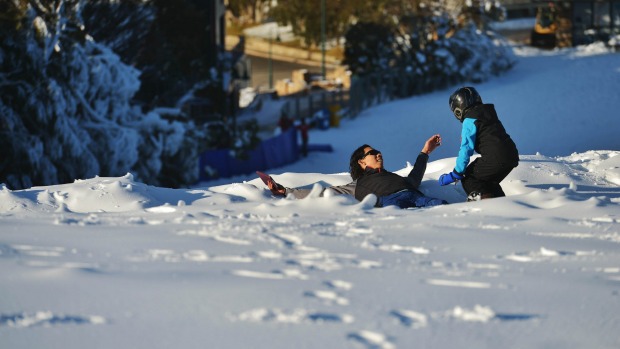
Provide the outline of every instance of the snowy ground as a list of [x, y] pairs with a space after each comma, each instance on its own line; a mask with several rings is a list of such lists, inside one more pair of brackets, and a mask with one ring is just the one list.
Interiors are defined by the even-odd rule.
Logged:
[[189, 190], [160, 189], [134, 181], [132, 177], [79, 179], [73, 183], [18, 191], [0, 190], [0, 348], [8, 348], [444, 348], [620, 348], [620, 142], [617, 134], [620, 129], [620, 55], [594, 48], [547, 52], [520, 49], [520, 63], [508, 74], [477, 86], [485, 101], [495, 104], [501, 119], [522, 153], [520, 166], [503, 182], [508, 197], [466, 204], [460, 186], [438, 187], [437, 176], [452, 169], [458, 146], [460, 124], [451, 116], [446, 102], [452, 89], [385, 104], [366, 111], [355, 120], [344, 120], [339, 129], [311, 132], [311, 142], [333, 144], [335, 153], [313, 153], [304, 161], [271, 171], [275, 179], [289, 186], [335, 185], [348, 182], [346, 166], [351, 150], [366, 142], [383, 151], [387, 168], [404, 174], [429, 135], [440, 132], [445, 143], [433, 153], [422, 188], [428, 195], [444, 198], [454, 204], [422, 210], [375, 209], [370, 202], [358, 202], [346, 196], [312, 197], [302, 200], [272, 198], [256, 176], [226, 180]]

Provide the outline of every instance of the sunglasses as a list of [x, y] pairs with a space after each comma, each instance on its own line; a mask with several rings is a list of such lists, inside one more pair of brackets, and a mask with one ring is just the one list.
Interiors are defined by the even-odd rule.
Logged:
[[371, 155], [375, 156], [382, 153], [380, 151], [376, 149], [372, 149], [362, 155], [361, 159], [363, 159], [369, 155]]

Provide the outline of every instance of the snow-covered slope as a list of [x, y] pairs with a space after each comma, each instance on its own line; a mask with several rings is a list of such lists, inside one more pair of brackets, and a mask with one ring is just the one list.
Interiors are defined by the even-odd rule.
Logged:
[[[576, 50], [522, 55], [514, 72], [478, 87], [486, 101], [495, 103], [504, 124], [521, 151], [521, 163], [502, 184], [508, 197], [468, 203], [459, 185], [439, 187], [435, 179], [454, 168], [460, 124], [448, 113], [449, 90], [378, 106], [332, 130], [311, 132], [311, 142], [334, 144], [335, 153], [311, 153], [306, 160], [271, 172], [276, 180], [288, 186], [338, 185], [351, 180], [346, 173], [349, 153], [364, 142], [383, 150], [388, 169], [404, 174], [428, 135], [440, 132], [445, 143], [432, 155], [421, 189], [429, 195], [446, 199], [453, 204], [424, 210], [373, 209], [371, 201], [358, 202], [347, 196], [310, 197], [303, 200], [273, 198], [256, 176], [230, 179], [192, 189], [171, 189], [148, 186], [128, 175], [116, 178], [86, 178], [67, 184], [16, 191], [0, 188], [0, 348], [11, 348], [377, 348], [617, 348], [620, 344], [620, 145], [614, 136], [618, 129], [620, 58], [616, 53], [581, 57]], [[585, 110], [592, 112], [584, 123]]]

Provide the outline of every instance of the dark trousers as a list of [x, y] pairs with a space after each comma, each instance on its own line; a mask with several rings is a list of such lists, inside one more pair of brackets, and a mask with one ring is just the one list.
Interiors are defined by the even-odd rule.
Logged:
[[378, 198], [378, 207], [384, 207], [394, 205], [400, 208], [424, 207], [428, 207], [447, 204], [445, 200], [428, 197], [417, 191], [411, 191], [407, 190], [384, 196]]
[[476, 159], [467, 166], [464, 179], [462, 181], [463, 188], [468, 195], [473, 192], [477, 192], [481, 194], [483, 198], [488, 197], [501, 197], [506, 196], [499, 183], [519, 164], [503, 164], [495, 162], [491, 162], [486, 160], [482, 157]]

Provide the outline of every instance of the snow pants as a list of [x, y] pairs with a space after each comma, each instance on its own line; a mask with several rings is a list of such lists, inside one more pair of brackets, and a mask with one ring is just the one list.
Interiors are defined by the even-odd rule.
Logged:
[[400, 208], [410, 208], [414, 207], [418, 208], [423, 207], [428, 207], [446, 204], [449, 204], [444, 200], [424, 196], [421, 192], [417, 191], [404, 190], [396, 193], [385, 196], [379, 197], [378, 202], [378, 207], [384, 207], [394, 205]]
[[473, 192], [479, 192], [483, 198], [500, 197], [506, 196], [499, 183], [508, 176], [508, 175], [519, 163], [504, 164], [485, 160], [485, 158], [481, 157], [476, 159], [468, 165], [465, 171], [465, 177], [461, 182], [464, 189], [468, 196]]

